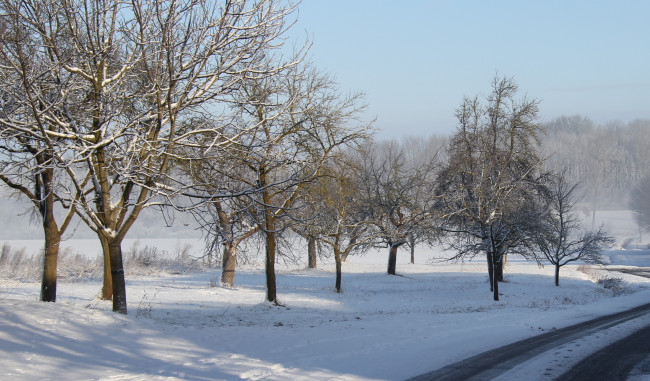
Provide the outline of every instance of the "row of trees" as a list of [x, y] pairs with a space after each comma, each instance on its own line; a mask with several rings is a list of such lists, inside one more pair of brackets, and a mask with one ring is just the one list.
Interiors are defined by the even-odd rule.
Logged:
[[[517, 85], [512, 79], [496, 77], [488, 97], [466, 98], [457, 111], [458, 130], [449, 140], [432, 138], [428, 141], [370, 142], [353, 150], [345, 150], [326, 159], [316, 180], [304, 184], [297, 193], [282, 191], [288, 197], [295, 197], [292, 210], [285, 210], [284, 221], [275, 220], [277, 232], [293, 231], [307, 240], [309, 256], [313, 259], [316, 244], [326, 248], [334, 256], [336, 267], [336, 291], [341, 291], [342, 263], [350, 253], [373, 247], [388, 247], [388, 274], [396, 274], [397, 249], [407, 244], [412, 249], [418, 244], [442, 244], [453, 250], [453, 259], [464, 260], [482, 254], [486, 257], [491, 288], [495, 300], [499, 299], [498, 282], [503, 280], [503, 264], [507, 254], [519, 254], [536, 261], [548, 260], [555, 267], [556, 281], [559, 286], [559, 269], [567, 263], [578, 260], [598, 263], [600, 251], [614, 242], [603, 230], [585, 231], [576, 210], [577, 192], [565, 174], [545, 171], [538, 149], [542, 129], [538, 121], [537, 101], [517, 98]], [[246, 209], [251, 203], [231, 198], [213, 206], [212, 218], [202, 220], [205, 229], [216, 229], [212, 235], [224, 245], [222, 282], [232, 286], [234, 270], [233, 244], [252, 236], [260, 227], [252, 222], [242, 224], [242, 215], [252, 216]], [[243, 213], [235, 220], [225, 210]], [[234, 173], [240, 173], [238, 169], [228, 168]], [[211, 215], [202, 211], [200, 217]]]
[[570, 235], [561, 210], [553, 205], [556, 176], [543, 171], [537, 148], [539, 131], [537, 101], [516, 98], [517, 86], [511, 78], [495, 78], [489, 96], [465, 99], [457, 113], [459, 128], [443, 150], [442, 141], [370, 144], [370, 122], [363, 119], [363, 93], [341, 94], [332, 78], [304, 60], [305, 48], [286, 56], [283, 37], [296, 6], [270, 0], [126, 2], [119, 0], [0, 0], [0, 181], [31, 201], [41, 217], [45, 241], [41, 300], [56, 300], [56, 264], [60, 240], [76, 217], [93, 230], [102, 244], [105, 261], [103, 297], [112, 298], [114, 311], [127, 313], [121, 243], [145, 207], [158, 206], [191, 213], [204, 229], [212, 249], [222, 247], [222, 283], [233, 285], [239, 246], [253, 237], [262, 238], [265, 254], [268, 301], [276, 303], [275, 269], [280, 241], [291, 231], [305, 237], [313, 255], [317, 243], [333, 251], [337, 268], [336, 289], [341, 290], [341, 263], [353, 251], [380, 245], [389, 248], [388, 273], [395, 275], [397, 248], [441, 241], [458, 251], [457, 259], [486, 254], [494, 298], [498, 300], [498, 286], [505, 254], [519, 253], [535, 259], [541, 250], [561, 266], [566, 260], [587, 259], [609, 241], [601, 231], [595, 235], [602, 239], [591, 246]]
[[[45, 253], [41, 300], [56, 301], [56, 263], [60, 240], [75, 215], [91, 228], [101, 242], [105, 255], [104, 298], [112, 298], [114, 311], [127, 313], [121, 243], [143, 209], [155, 205], [196, 211], [213, 206], [223, 222], [229, 218], [243, 228], [266, 234], [268, 300], [275, 303], [275, 236], [283, 228], [276, 223], [292, 209], [301, 188], [318, 175], [325, 160], [339, 148], [365, 138], [370, 124], [359, 119], [363, 107], [361, 94], [341, 95], [333, 80], [304, 61], [305, 48], [288, 56], [283, 37], [296, 6], [272, 0], [126, 2], [119, 0], [8, 0], [0, 2], [0, 180], [31, 201], [40, 213], [45, 239]], [[222, 200], [244, 200], [244, 206], [224, 212]], [[240, 237], [229, 235], [233, 246]]]

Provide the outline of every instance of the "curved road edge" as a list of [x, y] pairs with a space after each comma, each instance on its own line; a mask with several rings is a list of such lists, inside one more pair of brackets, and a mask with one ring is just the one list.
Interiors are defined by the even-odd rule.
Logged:
[[408, 379], [410, 381], [449, 380], [491, 379], [532, 358], [546, 351], [586, 335], [620, 324], [624, 322], [644, 315], [650, 312], [650, 303], [648, 303], [628, 310], [604, 316], [539, 335], [484, 352], [461, 361], [427, 373]]

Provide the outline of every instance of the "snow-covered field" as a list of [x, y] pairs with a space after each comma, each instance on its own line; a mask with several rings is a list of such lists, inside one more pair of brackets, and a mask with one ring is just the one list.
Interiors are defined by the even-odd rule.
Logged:
[[[15, 380], [238, 380], [398, 380], [424, 373], [492, 348], [547, 331], [650, 302], [650, 279], [598, 269], [582, 272], [576, 265], [562, 268], [559, 288], [553, 285], [553, 269], [510, 257], [506, 269], [506, 281], [500, 285], [501, 302], [492, 301], [484, 261], [461, 263], [432, 263], [430, 259], [442, 254], [436, 250], [418, 250], [415, 265], [408, 263], [408, 253], [400, 252], [396, 276], [385, 275], [387, 252], [381, 251], [349, 259], [343, 266], [343, 294], [334, 293], [334, 265], [324, 260], [316, 271], [304, 269], [304, 265], [284, 266], [278, 272], [278, 295], [283, 308], [266, 303], [263, 270], [255, 265], [237, 271], [233, 289], [214, 285], [219, 277], [217, 270], [155, 277], [131, 276], [127, 273], [127, 296], [130, 310], [127, 316], [111, 313], [111, 303], [95, 299], [100, 287], [99, 280], [59, 280], [57, 303], [38, 303], [39, 283], [0, 278], [0, 379]], [[611, 252], [612, 265], [647, 265], [650, 251], [641, 244]], [[612, 213], [610, 230], [623, 242], [636, 235], [627, 220], [616, 223], [619, 214]], [[600, 339], [587, 340], [582, 352], [589, 352], [626, 333], [623, 327]], [[527, 368], [513, 371], [517, 378], [545, 377], [535, 369], [534, 362]], [[596, 281], [608, 277], [621, 278], [622, 290], [606, 289]], [[572, 365], [569, 351], [562, 351], [563, 367]], [[627, 324], [633, 329], [646, 321]]]

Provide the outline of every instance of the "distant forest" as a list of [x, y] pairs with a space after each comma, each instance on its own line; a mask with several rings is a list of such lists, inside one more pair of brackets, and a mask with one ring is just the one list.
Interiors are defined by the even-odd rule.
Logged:
[[627, 209], [631, 190], [650, 170], [650, 120], [636, 120], [628, 123], [614, 122], [603, 125], [597, 124], [583, 116], [563, 116], [547, 122], [543, 125], [546, 130], [542, 143], [542, 152], [547, 158], [545, 164], [548, 169], [559, 172], [566, 170], [569, 178], [579, 183], [581, 192], [584, 196], [582, 204], [586, 210]]

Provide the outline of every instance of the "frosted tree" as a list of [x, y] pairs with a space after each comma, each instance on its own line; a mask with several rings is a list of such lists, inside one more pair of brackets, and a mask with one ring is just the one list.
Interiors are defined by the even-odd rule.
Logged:
[[503, 270], [503, 263], [506, 253], [515, 251], [525, 254], [531, 252], [531, 237], [543, 211], [538, 204], [542, 181], [539, 173], [540, 159], [537, 152], [538, 138], [541, 129], [537, 121], [538, 108], [536, 100], [516, 98], [518, 88], [513, 79], [495, 77], [492, 83], [492, 89], [483, 102], [479, 97], [465, 99], [457, 111], [458, 129], [451, 139], [447, 150], [448, 160], [438, 176], [436, 195], [436, 210], [442, 218], [447, 242], [451, 248], [458, 250], [457, 259], [471, 257], [481, 253], [486, 255], [491, 288], [494, 300], [499, 300], [498, 282]]
[[327, 162], [318, 181], [308, 184], [305, 190], [305, 196], [308, 200], [305, 210], [311, 211], [311, 217], [306, 219], [304, 223], [321, 244], [332, 251], [335, 261], [335, 288], [338, 293], [342, 292], [342, 264], [350, 254], [356, 251], [367, 249], [378, 238], [376, 229], [373, 229], [372, 215], [364, 206], [364, 202], [359, 194], [359, 169], [353, 159], [347, 155], [340, 155]]
[[[364, 106], [361, 92], [343, 96], [331, 77], [318, 71], [310, 63], [288, 67], [274, 76], [260, 75], [246, 79], [232, 96], [231, 103], [234, 114], [231, 124], [238, 131], [245, 131], [226, 138], [229, 143], [222, 156], [228, 158], [228, 164], [218, 171], [223, 179], [214, 178], [194, 190], [200, 197], [209, 200], [230, 195], [237, 196], [239, 206], [235, 209], [250, 222], [249, 228], [261, 234], [264, 242], [267, 301], [278, 304], [275, 276], [275, 267], [278, 251], [278, 239], [285, 231], [301, 221], [299, 201], [304, 187], [319, 177], [323, 166], [329, 156], [344, 147], [353, 145], [369, 133], [369, 123], [361, 119]], [[235, 188], [220, 190], [212, 196], [208, 192], [228, 183]], [[223, 225], [215, 224], [216, 229], [223, 229]]]
[[418, 163], [408, 160], [404, 147], [392, 141], [368, 147], [360, 158], [361, 176], [359, 194], [372, 218], [373, 224], [382, 245], [389, 248], [387, 274], [396, 275], [397, 248], [406, 245], [411, 235], [433, 226], [431, 207], [434, 201], [431, 196], [434, 190], [436, 167], [436, 155], [430, 156], [427, 160]]
[[548, 184], [549, 190], [547, 195], [549, 207], [543, 218], [543, 226], [534, 237], [539, 249], [555, 269], [555, 285], [559, 287], [559, 278], [560, 268], [569, 263], [577, 261], [582, 261], [588, 263], [602, 263], [601, 251], [615, 243], [614, 238], [605, 233], [602, 227], [595, 231], [588, 231], [584, 229], [580, 216], [576, 214], [575, 207], [578, 200], [576, 196], [577, 184], [572, 185], [568, 183], [565, 174], [561, 174], [552, 177]]
[[[203, 133], [214, 125], [196, 125], [180, 134], [178, 126], [198, 115], [214, 114], [217, 121], [226, 95], [236, 90], [242, 81], [251, 76], [271, 75], [281, 69], [270, 63], [269, 51], [282, 45], [280, 37], [287, 27], [285, 20], [295, 8], [271, 0], [249, 1], [155, 1], [82, 0], [78, 1], [23, 0], [2, 2], [4, 18], [22, 26], [36, 54], [21, 55], [17, 64], [1, 68], [21, 77], [25, 69], [36, 65], [32, 57], [48, 57], [47, 76], [37, 76], [28, 88], [29, 92], [19, 100], [45, 123], [29, 128], [51, 130], [48, 135], [57, 142], [51, 148], [65, 163], [66, 180], [72, 183], [73, 192], [68, 198], [74, 201], [79, 216], [99, 235], [108, 251], [114, 311], [127, 313], [121, 243], [143, 208], [152, 205], [152, 197], [159, 194], [168, 197], [181, 191], [186, 185], [176, 180], [171, 169], [173, 152], [180, 146], [194, 143], [192, 136]], [[40, 96], [36, 89], [53, 87], [48, 96]]]

